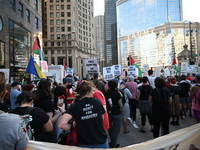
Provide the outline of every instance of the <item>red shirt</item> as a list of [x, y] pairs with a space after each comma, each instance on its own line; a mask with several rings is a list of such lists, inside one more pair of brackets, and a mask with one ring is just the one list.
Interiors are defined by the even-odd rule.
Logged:
[[[72, 90], [73, 89], [70, 89], [66, 88], [66, 92], [68, 96], [68, 98], [70, 98], [74, 97], [72, 93], [73, 93]], [[73, 100], [74, 99], [70, 100], [67, 100], [67, 104], [71, 104]]]
[[[99, 99], [101, 102], [104, 107], [106, 105], [106, 101], [104, 96], [101, 91], [100, 91], [96, 89], [94, 94], [93, 97]], [[104, 112], [104, 117], [103, 124], [104, 130], [106, 130], [110, 128], [108, 116], [107, 110], [105, 114]]]

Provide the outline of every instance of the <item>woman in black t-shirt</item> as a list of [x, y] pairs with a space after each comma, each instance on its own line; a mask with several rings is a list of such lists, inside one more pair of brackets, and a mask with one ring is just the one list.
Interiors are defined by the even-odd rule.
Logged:
[[59, 119], [58, 127], [65, 130], [70, 130], [71, 126], [72, 125], [67, 123], [73, 118], [75, 119], [76, 126], [78, 134], [78, 146], [82, 147], [93, 148], [109, 148], [106, 133], [103, 127], [103, 115], [105, 112], [105, 110], [99, 99], [93, 98], [93, 96], [95, 89], [93, 83], [87, 81], [83, 81], [77, 86], [77, 90], [76, 90], [79, 95], [79, 96], [75, 101], [77, 102], [72, 103], [60, 120]]
[[152, 103], [152, 113], [154, 125], [153, 135], [155, 139], [156, 138], [159, 137], [159, 132], [161, 124], [162, 125], [163, 133], [163, 135], [165, 135], [169, 133], [169, 129], [170, 111], [170, 103], [172, 102], [172, 98], [170, 93], [168, 89], [165, 88], [165, 81], [161, 77], [157, 77], [155, 80], [155, 87], [150, 95], [150, 97], [149, 99]]
[[30, 121], [31, 129], [33, 130], [34, 136], [36, 141], [45, 141], [44, 132], [50, 132], [53, 130], [53, 126], [51, 121], [50, 121], [49, 117], [46, 113], [45, 111], [40, 108], [32, 107], [33, 100], [30, 92], [22, 92], [17, 98], [16, 103], [20, 106], [16, 108], [10, 113], [12, 113], [20, 115], [24, 115], [29, 114], [31, 117], [32, 115], [32, 121]]

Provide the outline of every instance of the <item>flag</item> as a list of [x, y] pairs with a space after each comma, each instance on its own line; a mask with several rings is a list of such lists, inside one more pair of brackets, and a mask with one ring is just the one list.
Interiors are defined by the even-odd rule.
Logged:
[[34, 75], [40, 78], [46, 78], [46, 75], [41, 71], [39, 67], [34, 60], [31, 54], [30, 57], [26, 70], [26, 72]]
[[131, 55], [129, 55], [129, 66], [130, 66], [135, 63], [136, 63], [134, 59], [133, 59]]
[[176, 75], [179, 75], [180, 73], [180, 71], [176, 61], [176, 58], [175, 57], [173, 58], [172, 67], [175, 71], [176, 69]]
[[129, 63], [130, 67], [131, 65], [136, 67], [138, 71], [138, 77], [142, 77], [142, 72], [138, 65], [137, 65], [135, 61], [132, 57], [133, 56], [129, 55]]
[[32, 48], [32, 52], [39, 55], [40, 59], [40, 60], [44, 60], [44, 55], [40, 46], [39, 38], [37, 36], [36, 38]]
[[63, 62], [64, 70], [68, 69], [67, 68], [67, 63], [65, 59], [63, 59]]

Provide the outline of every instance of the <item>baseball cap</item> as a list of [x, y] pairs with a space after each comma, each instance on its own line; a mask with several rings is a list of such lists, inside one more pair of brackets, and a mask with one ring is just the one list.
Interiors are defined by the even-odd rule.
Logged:
[[10, 85], [13, 87], [21, 84], [17, 81], [15, 81]]
[[199, 82], [200, 80], [200, 74], [197, 74], [196, 77]]
[[74, 84], [74, 82], [72, 78], [68, 77], [66, 78], [65, 78], [63, 83], [69, 82], [70, 83]]

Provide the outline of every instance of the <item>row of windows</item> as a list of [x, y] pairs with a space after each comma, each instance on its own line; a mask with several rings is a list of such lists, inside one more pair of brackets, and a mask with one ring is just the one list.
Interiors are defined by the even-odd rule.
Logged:
[[[65, 17], [65, 12], [56, 12], [56, 17]], [[54, 16], [54, 12], [50, 12], [50, 18], [53, 18]], [[67, 12], [67, 17], [71, 17], [71, 12]]]
[[[56, 23], [56, 25], [60, 25], [60, 24], [64, 25], [65, 24], [65, 20], [64, 19], [58, 20], [57, 18]], [[67, 24], [71, 24], [71, 19], [67, 19]], [[54, 25], [54, 20], [50, 20], [50, 25]]]
[[[24, 8], [23, 4], [19, 2], [18, 4], [17, 11], [18, 15], [22, 17], [23, 19], [24, 17]], [[30, 23], [30, 12], [27, 8], [25, 12], [25, 17], [26, 21]], [[11, 10], [16, 11], [15, 8], [16, 8], [15, 4], [15, 0], [10, 0], [10, 9], [13, 9]], [[37, 17], [35, 17], [34, 20], [34, 24], [36, 29], [40, 28], [39, 27], [39, 22]], [[38, 0], [34, 0], [34, 4], [36, 11], [38, 8]]]
[[[65, 9], [64, 5], [56, 5], [56, 10], [64, 10]], [[50, 10], [54, 10], [54, 5], [50, 5]], [[67, 5], [67, 8], [68, 10], [71, 9], [71, 5]]]
[[[65, 32], [65, 27], [55, 27], [56, 29], [56, 32]], [[51, 27], [50, 28], [50, 32], [54, 32], [54, 27]], [[67, 31], [70, 32], [71, 32], [71, 27], [67, 27]]]
[[[64, 0], [50, 0], [50, 3], [53, 3], [54, 1], [59, 2], [64, 2]], [[70, 0], [65, 0], [68, 2], [70, 2]]]

